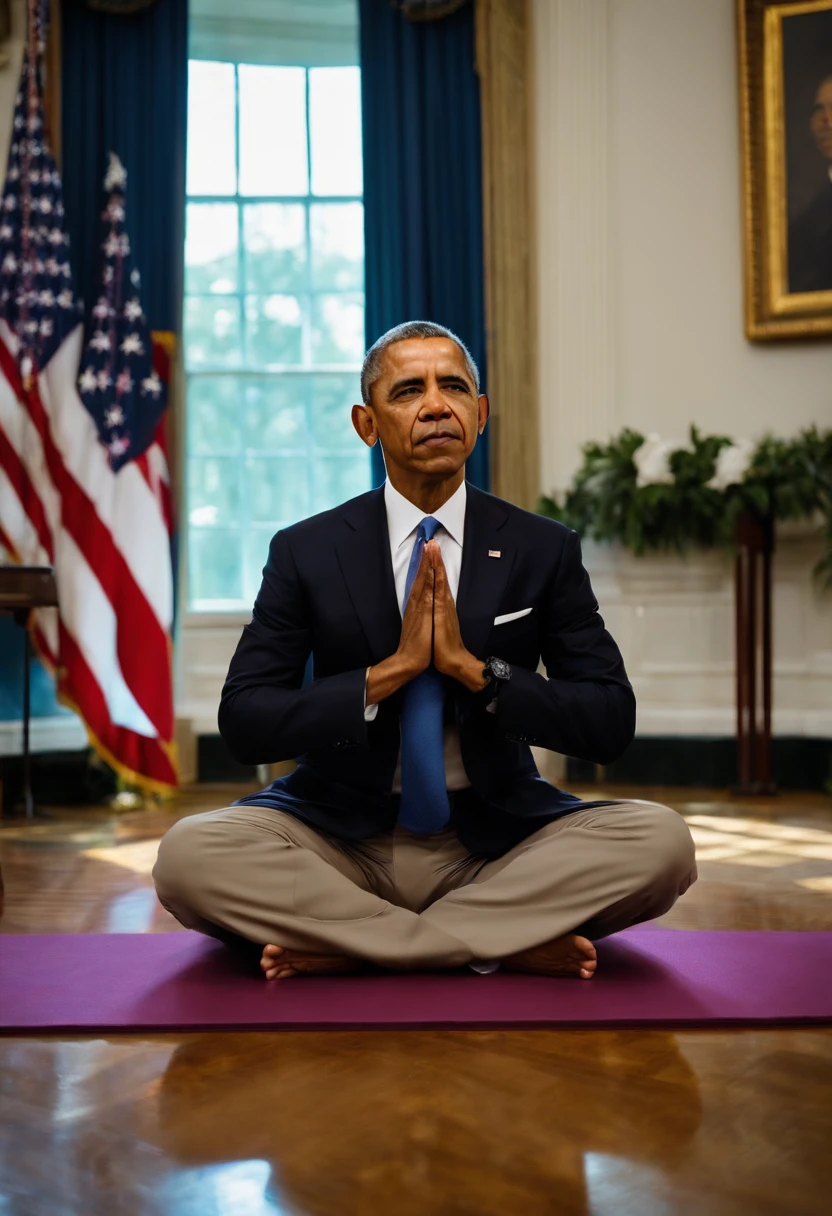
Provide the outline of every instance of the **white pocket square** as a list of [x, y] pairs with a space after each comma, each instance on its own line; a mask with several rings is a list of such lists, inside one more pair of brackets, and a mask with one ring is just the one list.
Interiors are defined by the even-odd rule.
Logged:
[[530, 607], [525, 609], [495, 617], [494, 622], [494, 627], [523, 617], [531, 613], [533, 609]]

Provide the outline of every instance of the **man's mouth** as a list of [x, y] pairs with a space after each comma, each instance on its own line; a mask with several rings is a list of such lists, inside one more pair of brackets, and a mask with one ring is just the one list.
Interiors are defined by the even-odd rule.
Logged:
[[418, 446], [438, 447], [443, 446], [451, 442], [458, 441], [460, 437], [456, 434], [449, 431], [439, 431], [431, 434], [418, 441]]

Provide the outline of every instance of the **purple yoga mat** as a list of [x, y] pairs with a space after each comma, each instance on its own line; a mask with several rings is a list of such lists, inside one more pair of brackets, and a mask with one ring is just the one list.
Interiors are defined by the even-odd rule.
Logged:
[[594, 980], [558, 979], [503, 973], [484, 976], [470, 972], [299, 978], [269, 983], [218, 943], [192, 933], [133, 935], [0, 935], [0, 1030], [143, 1031], [245, 1027], [506, 1026], [826, 1022], [832, 1019], [832, 932], [699, 932], [656, 929], [629, 930], [598, 943], [599, 969]]

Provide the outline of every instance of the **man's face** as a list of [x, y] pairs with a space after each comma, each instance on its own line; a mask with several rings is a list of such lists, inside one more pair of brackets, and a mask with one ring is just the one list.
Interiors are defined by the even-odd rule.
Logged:
[[381, 374], [372, 386], [370, 406], [353, 408], [353, 424], [363, 440], [371, 444], [379, 437], [388, 466], [437, 478], [453, 475], [461, 468], [474, 448], [478, 434], [484, 428], [488, 415], [488, 402], [484, 394], [478, 397], [460, 348], [448, 338], [408, 339], [393, 344], [384, 351]]
[[817, 91], [810, 121], [810, 126], [821, 155], [828, 159], [832, 160], [832, 75], [823, 81]]

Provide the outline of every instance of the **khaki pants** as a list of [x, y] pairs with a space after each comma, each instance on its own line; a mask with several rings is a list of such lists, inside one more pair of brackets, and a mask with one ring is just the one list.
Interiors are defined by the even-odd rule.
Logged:
[[257, 806], [231, 807], [178, 820], [163, 838], [153, 876], [160, 902], [185, 926], [220, 938], [359, 957], [389, 968], [455, 967], [477, 959], [497, 959], [575, 930], [593, 940], [666, 913], [696, 877], [693, 841], [684, 820], [670, 808], [647, 802], [621, 802], [571, 813], [546, 825], [495, 861], [470, 856], [451, 828], [421, 836], [402, 828], [355, 843], [324, 835], [288, 814]]

